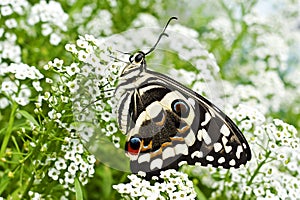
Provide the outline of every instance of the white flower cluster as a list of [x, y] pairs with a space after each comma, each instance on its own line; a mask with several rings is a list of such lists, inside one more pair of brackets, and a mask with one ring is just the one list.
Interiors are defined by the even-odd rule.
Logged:
[[37, 192], [29, 191], [28, 194], [31, 200], [40, 200], [45, 199], [41, 197], [43, 196]]
[[193, 175], [201, 177], [202, 181], [216, 189], [211, 198], [217, 198], [225, 194], [228, 199], [236, 198], [239, 199], [248, 199], [254, 196], [258, 199], [296, 199], [300, 191], [298, 186], [300, 183], [299, 167], [300, 159], [300, 151], [299, 149], [300, 141], [297, 135], [297, 130], [292, 126], [281, 121], [283, 120], [275, 119], [271, 122], [267, 122], [263, 115], [258, 111], [247, 106], [239, 106], [234, 112], [233, 108], [229, 113], [233, 119], [236, 119], [239, 123], [238, 125], [241, 129], [249, 142], [252, 154], [252, 159], [246, 166], [239, 169], [232, 169], [228, 170], [212, 168], [202, 168], [196, 167]]
[[62, 151], [65, 155], [62, 157], [48, 158], [48, 161], [54, 162], [54, 167], [50, 168], [48, 172], [48, 176], [52, 178], [53, 180], [57, 181], [67, 189], [71, 191], [75, 192], [75, 188], [74, 184], [77, 177], [82, 185], [87, 185], [89, 177], [93, 177], [94, 172], [94, 164], [96, 160], [93, 155], [86, 155], [83, 145], [77, 137], [77, 136], [71, 133], [71, 137], [66, 137], [65, 140], [66, 144], [61, 147]]
[[175, 170], [172, 169], [161, 172], [160, 178], [164, 182], [159, 182], [157, 177], [151, 181], [147, 181], [140, 177], [134, 174], [128, 176], [130, 183], [125, 184], [121, 183], [112, 187], [119, 192], [123, 197], [127, 199], [152, 200], [160, 199], [161, 200], [168, 199], [172, 200], [183, 199], [187, 200], [196, 198], [196, 194], [194, 190], [192, 181], [189, 180], [187, 175], [181, 172]]
[[[27, 105], [30, 101], [31, 93], [31, 91], [27, 85], [22, 82], [26, 79], [30, 79], [33, 80], [32, 84], [36, 91], [40, 91], [41, 89], [40, 85], [38, 80], [44, 77], [40, 72], [40, 71], [33, 66], [30, 66], [26, 64], [21, 63], [17, 64], [16, 63], [12, 63], [8, 66], [5, 62], [0, 65], [0, 76], [7, 76], [2, 81], [1, 85], [0, 92], [8, 96], [10, 96], [10, 100], [5, 97], [0, 98], [1, 103], [0, 108], [3, 109], [9, 105], [9, 101], [12, 100], [23, 106]], [[9, 78], [12, 74], [14, 78]]]
[[[79, 25], [78, 29], [78, 33], [81, 34], [90, 34], [96, 37], [103, 35], [106, 36], [111, 34], [112, 32], [112, 28], [113, 24], [112, 19], [112, 14], [107, 10], [98, 10], [97, 13], [96, 13], [92, 15], [93, 11], [98, 8], [94, 4], [90, 4], [83, 7], [83, 8], [80, 13], [77, 13], [73, 15], [74, 21], [74, 23]], [[88, 22], [84, 23], [82, 23], [86, 20]]]
[[[232, 86], [226, 90], [230, 102], [237, 106], [241, 100], [251, 106], [254, 106], [265, 114], [268, 112], [278, 112], [283, 108], [290, 106], [286, 102], [287, 96], [291, 97], [296, 95], [286, 89], [290, 86], [284, 82], [284, 77], [290, 73], [296, 73], [289, 59], [293, 56], [294, 52], [299, 52], [299, 32], [295, 26], [295, 15], [294, 20], [287, 24], [286, 21], [296, 14], [293, 9], [287, 10], [292, 3], [296, 8], [298, 3], [287, 0], [283, 0], [279, 2], [272, 2], [264, 3], [262, 2], [252, 3], [244, 1], [242, 3], [222, 1], [205, 3], [207, 10], [215, 6], [218, 13], [210, 12], [209, 14], [212, 18], [208, 25], [209, 31], [203, 34], [201, 40], [208, 45], [213, 45], [217, 42], [222, 45], [217, 49], [213, 49], [218, 57], [218, 49], [221, 51], [219, 61], [223, 66], [225, 72], [236, 79], [243, 80], [243, 83], [238, 86]], [[270, 13], [264, 13], [259, 10], [259, 6], [267, 6], [270, 10], [266, 9]], [[234, 93], [234, 97], [232, 91], [237, 89], [241, 92]], [[292, 49], [291, 47], [296, 45], [298, 42], [298, 48]], [[271, 12], [273, 8], [277, 12]]]
[[7, 59], [11, 61], [16, 63], [20, 63], [21, 61], [21, 50], [20, 46], [16, 44], [17, 37], [15, 34], [7, 32], [5, 32], [3, 28], [0, 28], [0, 38], [3, 34], [4, 36], [4, 40], [2, 41], [0, 41], [0, 63], [3, 59]]
[[20, 15], [23, 15], [25, 11], [29, 6], [29, 4], [27, 0], [17, 1], [6, 0], [2, 0], [0, 3], [0, 12], [3, 17], [6, 17], [12, 15], [14, 13], [16, 13]]
[[42, 29], [42, 33], [45, 37], [46, 36], [50, 35], [50, 43], [53, 45], [57, 45], [61, 42], [62, 36], [61, 32], [63, 31], [67, 31], [67, 28], [66, 23], [69, 17], [63, 10], [60, 3], [59, 3], [55, 1], [50, 1], [48, 2], [44, 0], [41, 0], [40, 2], [36, 4], [31, 7], [30, 14], [27, 20], [28, 24], [30, 25], [34, 25], [40, 22], [42, 23], [41, 27]]
[[[115, 119], [116, 100], [112, 98], [115, 86], [117, 81], [119, 69], [125, 63], [120, 63], [113, 61], [114, 60], [107, 55], [113, 55], [106, 46], [106, 44], [90, 35], [81, 36], [76, 42], [76, 44], [68, 44], [65, 46], [66, 50], [72, 53], [79, 60], [80, 64], [76, 64], [73, 70], [69, 69], [67, 73], [74, 78], [69, 80], [66, 83], [72, 95], [71, 100], [73, 104], [73, 110], [75, 119], [79, 124], [76, 129], [84, 142], [88, 142], [90, 146], [89, 147], [94, 153], [99, 147], [96, 138], [103, 137], [101, 136], [109, 137], [113, 144], [118, 148], [120, 147], [120, 137], [114, 134], [119, 131], [118, 130]], [[100, 125], [100, 131], [95, 131]], [[96, 144], [93, 145], [94, 141]]]

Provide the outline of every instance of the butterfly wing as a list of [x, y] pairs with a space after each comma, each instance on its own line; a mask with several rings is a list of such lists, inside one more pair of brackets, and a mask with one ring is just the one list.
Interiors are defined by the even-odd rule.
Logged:
[[198, 164], [204, 166], [211, 165], [215, 167], [219, 167], [228, 168], [232, 167], [237, 168], [251, 159], [251, 152], [248, 144], [245, 138], [241, 132], [231, 119], [205, 98], [170, 78], [159, 73], [150, 71], [146, 71], [139, 86], [135, 90], [132, 94], [129, 106], [130, 120], [130, 124], [128, 124], [128, 138], [135, 137], [141, 139], [141, 147], [138, 153], [131, 157], [131, 169], [134, 174], [140, 171], [146, 172], [148, 177], [155, 175], [159, 175], [159, 172], [170, 168], [177, 169], [182, 162], [192, 165]]

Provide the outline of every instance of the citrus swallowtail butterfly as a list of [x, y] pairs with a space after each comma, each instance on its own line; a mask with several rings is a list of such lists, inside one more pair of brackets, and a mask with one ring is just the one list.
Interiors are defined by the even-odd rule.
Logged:
[[245, 138], [234, 122], [207, 99], [176, 81], [162, 74], [147, 69], [145, 57], [154, 50], [162, 36], [166, 35], [165, 31], [170, 21], [177, 18], [172, 16], [169, 20], [154, 46], [146, 53], [140, 51], [130, 56], [128, 65], [123, 70], [120, 76], [118, 86], [115, 92], [118, 102], [117, 112], [119, 128], [127, 135], [127, 140], [125, 146], [126, 153], [130, 158], [130, 168], [133, 173], [145, 172], [148, 179], [155, 175], [159, 175], [160, 171], [172, 168], [177, 170], [182, 163], [186, 163], [190, 165], [197, 165], [219, 167], [228, 168], [232, 167], [237, 168], [251, 159], [251, 153], [250, 148]]

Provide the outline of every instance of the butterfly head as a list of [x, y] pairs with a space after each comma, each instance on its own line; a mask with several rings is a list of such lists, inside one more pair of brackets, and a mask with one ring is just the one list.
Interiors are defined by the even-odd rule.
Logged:
[[144, 63], [145, 63], [145, 53], [141, 51], [139, 51], [129, 57], [129, 59], [130, 63], [136, 65], [140, 65]]
[[126, 66], [121, 73], [121, 77], [122, 76], [129, 73], [137, 70], [140, 71], [140, 72], [145, 70], [146, 66], [145, 58], [146, 54], [144, 52], [140, 51], [137, 52], [133, 54], [129, 57], [129, 64], [127, 65]]

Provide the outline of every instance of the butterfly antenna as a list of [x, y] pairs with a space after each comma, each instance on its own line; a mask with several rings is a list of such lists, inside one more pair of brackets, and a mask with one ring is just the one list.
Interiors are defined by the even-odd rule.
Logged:
[[109, 55], [108, 54], [109, 57], [121, 62], [128, 64], [130, 64], [130, 62], [124, 61], [116, 57]]
[[146, 53], [144, 54], [146, 55], [152, 52], [156, 47], [163, 36], [167, 36], [168, 38], [168, 34], [165, 33], [165, 31], [169, 24], [173, 19], [177, 20], [179, 18], [175, 17], [171, 17], [168, 21], [164, 28], [162, 32], [159, 36], [156, 42], [152, 48]]
[[116, 50], [117, 52], [128, 55], [129, 55], [133, 54], [128, 52], [123, 52], [119, 50]]

